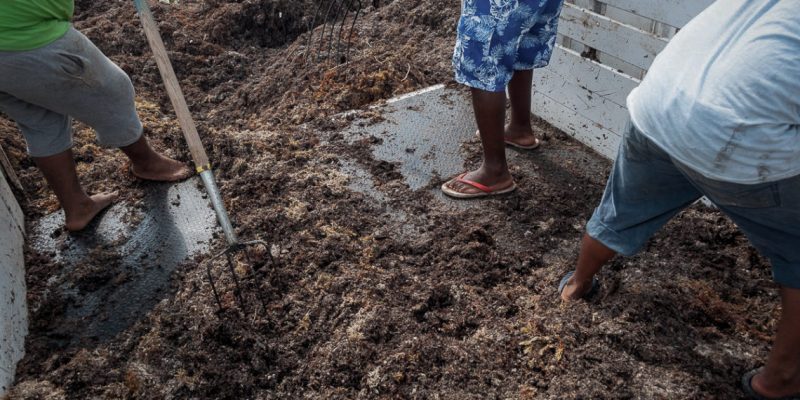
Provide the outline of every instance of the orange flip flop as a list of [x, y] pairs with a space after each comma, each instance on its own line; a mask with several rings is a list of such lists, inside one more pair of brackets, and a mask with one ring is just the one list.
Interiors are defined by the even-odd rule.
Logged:
[[[442, 185], [441, 189], [443, 193], [451, 197], [459, 199], [470, 199], [494, 196], [505, 194], [512, 192], [517, 188], [516, 184], [512, 181], [510, 185], [506, 187], [498, 189], [487, 186], [464, 178], [467, 174], [467, 171], [450, 180]], [[477, 193], [462, 193], [450, 188], [449, 185], [455, 182], [466, 184], [479, 190]]]

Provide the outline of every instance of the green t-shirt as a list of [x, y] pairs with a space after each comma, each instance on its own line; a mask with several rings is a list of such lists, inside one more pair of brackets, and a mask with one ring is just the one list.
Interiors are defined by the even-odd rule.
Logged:
[[71, 25], [71, 21], [74, 11], [74, 0], [0, 0], [0, 51], [22, 51], [35, 49], [46, 45], [60, 38], [67, 32]]

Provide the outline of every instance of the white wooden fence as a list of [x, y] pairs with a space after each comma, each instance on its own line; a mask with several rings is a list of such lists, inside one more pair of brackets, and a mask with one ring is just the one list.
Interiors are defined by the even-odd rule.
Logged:
[[610, 159], [615, 157], [628, 114], [625, 101], [628, 95], [641, 81], [656, 56], [680, 28], [714, 1], [707, 0], [566, 0], [559, 24], [559, 39], [549, 66], [535, 72], [532, 112]]
[[0, 397], [1, 399], [13, 381], [16, 364], [22, 358], [24, 350], [24, 340], [27, 333], [27, 314], [23, 247], [25, 230], [23, 214], [14, 196], [3, 172], [3, 168], [0, 168]]

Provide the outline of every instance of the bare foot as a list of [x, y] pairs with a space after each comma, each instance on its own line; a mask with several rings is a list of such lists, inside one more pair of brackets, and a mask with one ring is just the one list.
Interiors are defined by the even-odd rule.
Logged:
[[169, 158], [159, 154], [146, 162], [134, 163], [130, 171], [138, 178], [146, 180], [166, 182], [175, 182], [184, 180], [188, 178], [192, 175], [191, 169], [183, 163]]
[[103, 210], [113, 203], [118, 197], [118, 191], [98, 194], [89, 197], [90, 200], [81, 205], [69, 210], [65, 210], [65, 227], [68, 231], [75, 232], [83, 229]]

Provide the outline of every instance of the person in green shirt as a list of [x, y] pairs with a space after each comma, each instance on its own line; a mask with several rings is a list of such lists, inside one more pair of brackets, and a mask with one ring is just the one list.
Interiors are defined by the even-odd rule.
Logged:
[[74, 0], [5, 0], [0, 2], [0, 51], [23, 51], [36, 49], [51, 43], [65, 35], [71, 26], [71, 21], [74, 11]]
[[148, 144], [135, 108], [134, 91], [130, 78], [87, 38], [72, 27], [71, 21], [74, 10], [74, 0], [0, 0], [0, 111], [15, 121], [26, 140], [28, 151], [55, 193], [64, 211], [66, 230], [75, 231], [85, 228], [94, 217], [117, 198], [117, 192], [88, 195], [80, 185], [72, 153], [72, 118], [79, 120], [94, 128], [101, 146], [119, 148], [132, 161], [131, 172], [140, 179], [159, 181], [179, 181], [187, 178], [193, 173], [185, 164], [159, 154]]

